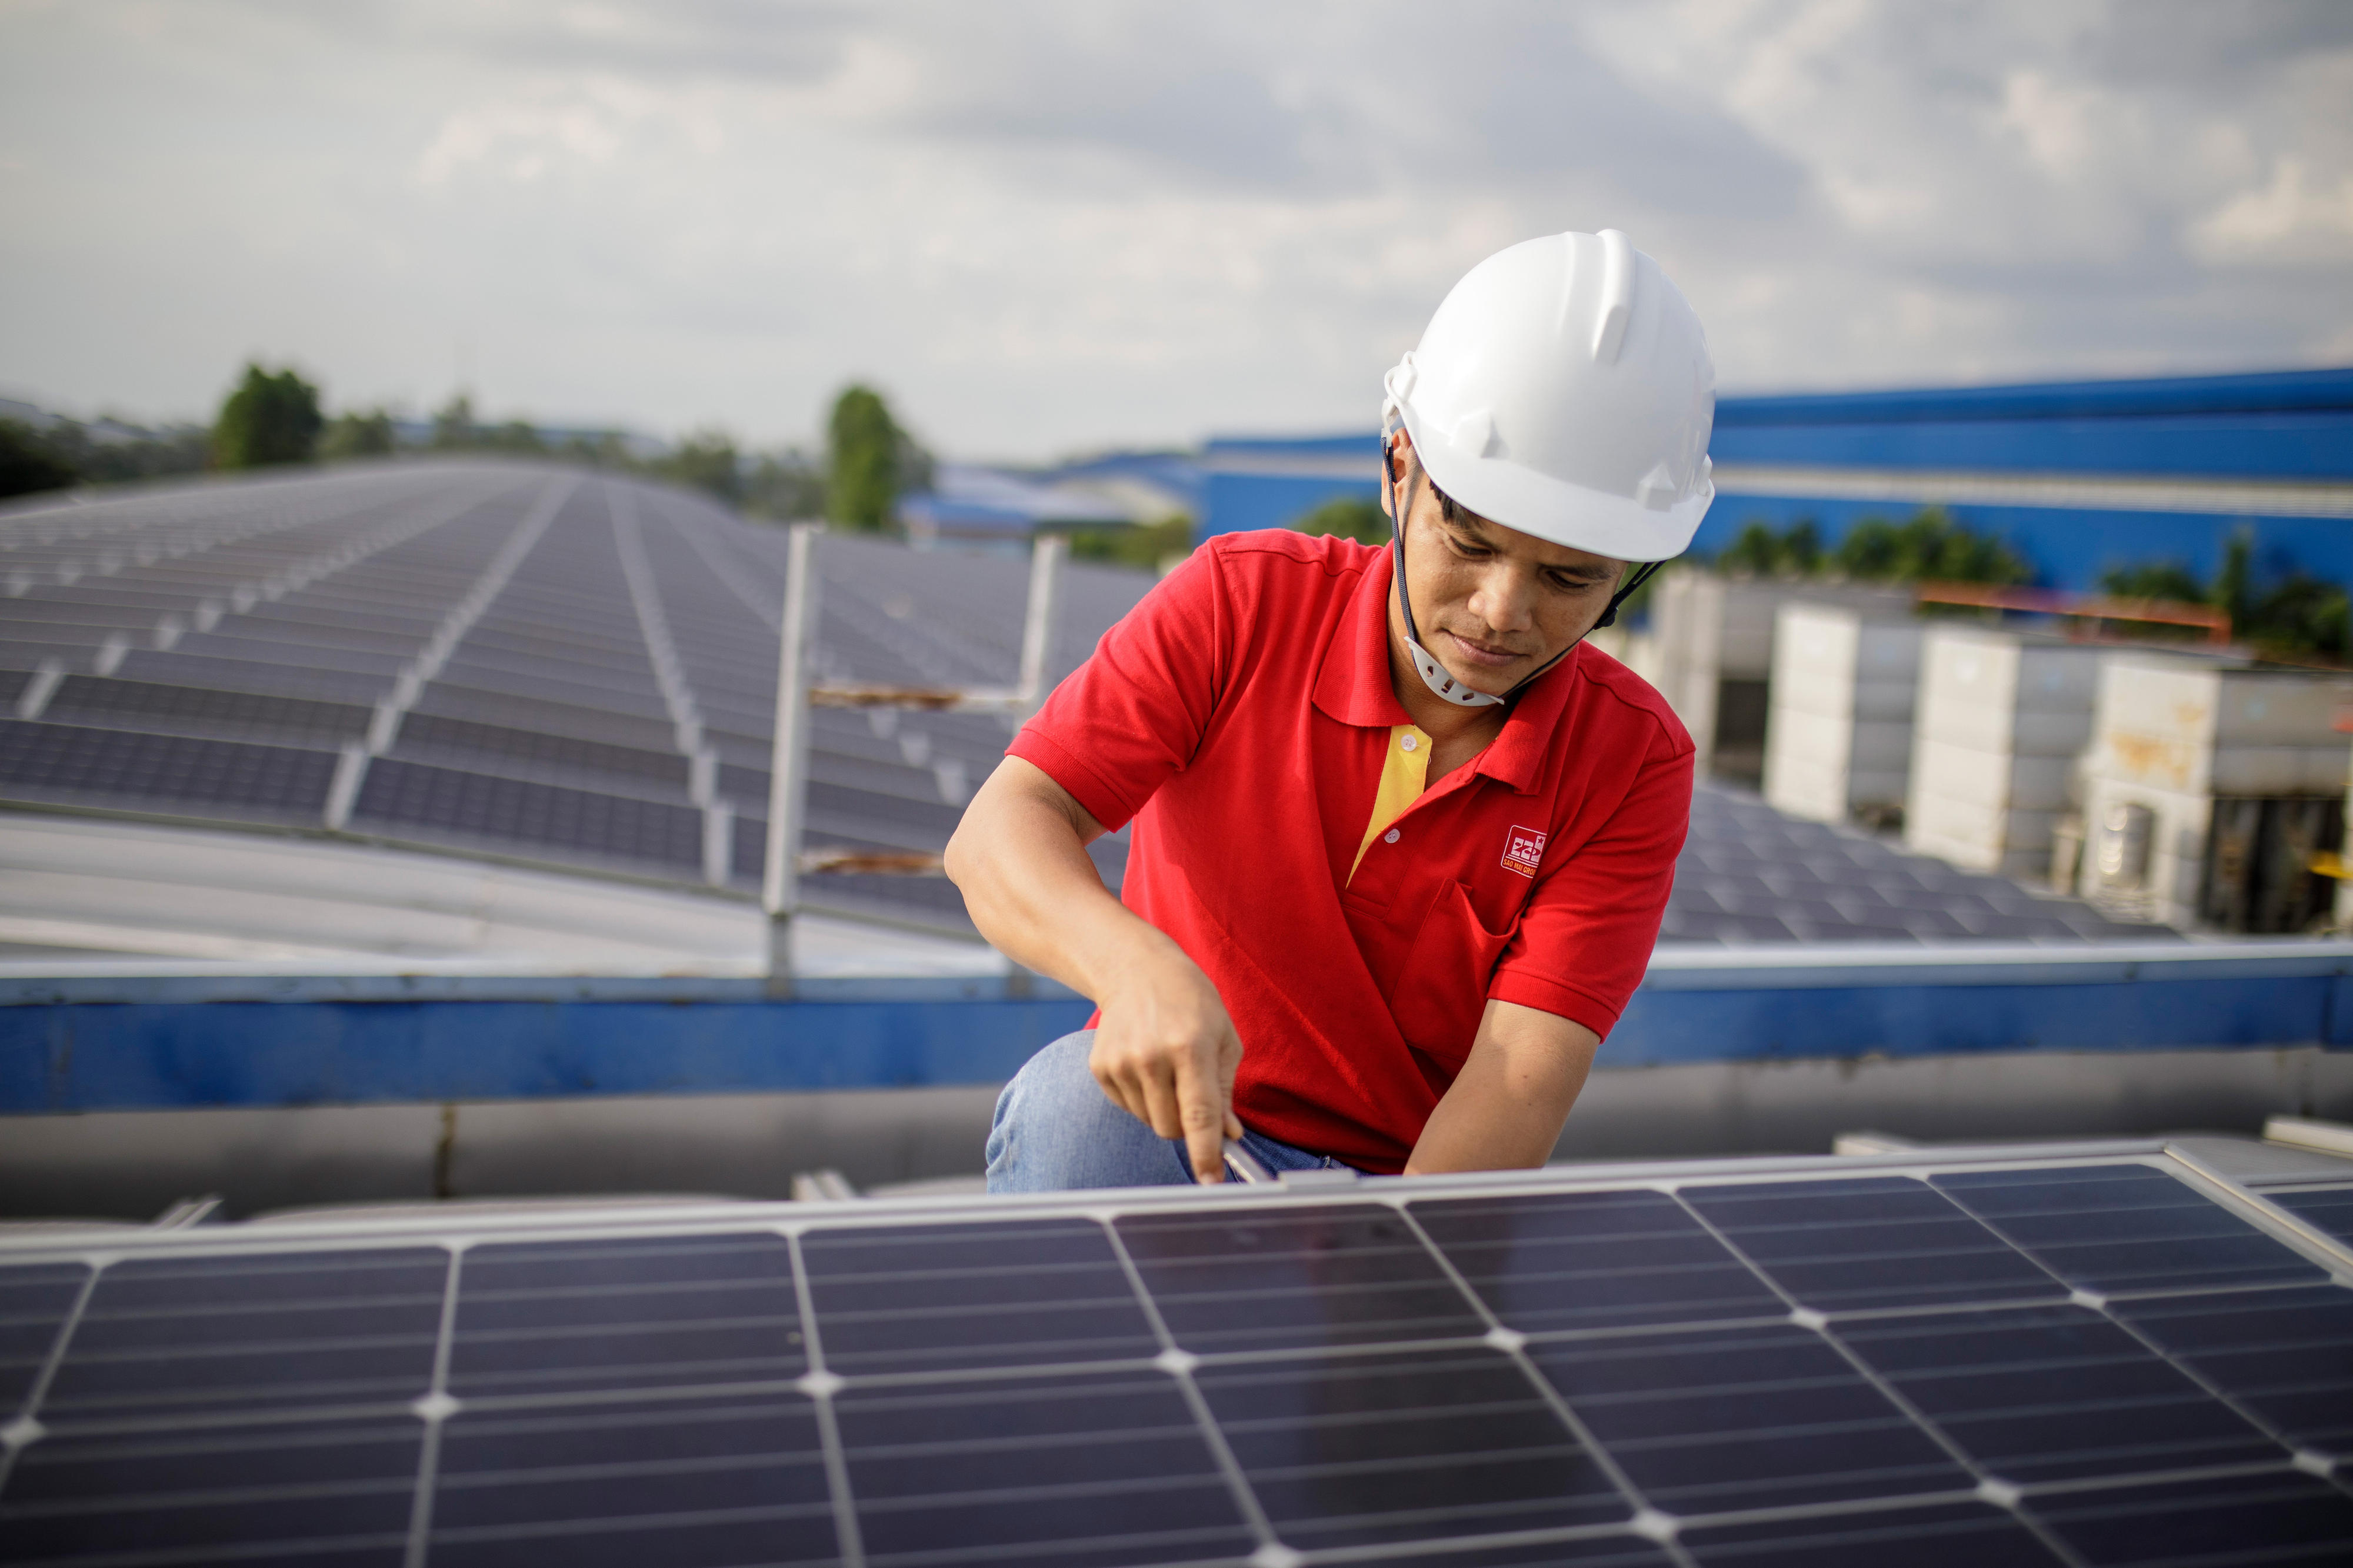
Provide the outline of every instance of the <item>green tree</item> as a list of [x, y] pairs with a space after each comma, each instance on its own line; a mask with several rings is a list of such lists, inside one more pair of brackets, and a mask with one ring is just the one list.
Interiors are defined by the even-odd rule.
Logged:
[[824, 516], [827, 491], [822, 473], [798, 450], [787, 448], [761, 454], [744, 482], [744, 509], [748, 514], [786, 521]]
[[18, 421], [0, 419], [0, 498], [71, 487], [79, 477], [74, 465], [42, 438], [43, 434]]
[[1388, 542], [1392, 533], [1389, 520], [1378, 502], [1366, 497], [1343, 496], [1329, 500], [1297, 519], [1290, 526], [1295, 531], [1313, 535], [1335, 535], [1375, 546]]
[[545, 455], [548, 449], [534, 426], [524, 420], [517, 418], [509, 420], [486, 433], [480, 443], [490, 450], [526, 456]]
[[931, 458], [895, 419], [882, 396], [871, 388], [853, 384], [838, 396], [828, 421], [825, 514], [835, 522], [857, 531], [880, 532], [889, 528], [899, 496], [929, 487], [931, 477]]
[[1844, 575], [1856, 581], [1901, 583], [1943, 581], [2006, 585], [2028, 582], [2032, 574], [2025, 561], [1997, 539], [1982, 535], [1954, 521], [1941, 507], [1928, 507], [1903, 524], [1868, 518], [1858, 521], [1841, 542], [1831, 560]]
[[1762, 520], [1752, 520], [1716, 560], [1719, 567], [1738, 574], [1812, 576], [1821, 570], [1822, 554], [1818, 526], [1810, 520], [1801, 520], [1781, 534]]
[[2254, 607], [2253, 566], [2253, 536], [2252, 528], [2242, 524], [2226, 543], [2223, 561], [2207, 597], [2211, 605], [2229, 616], [2234, 627], [2249, 623]]
[[1095, 524], [1042, 530], [1063, 533], [1069, 540], [1072, 560], [1155, 572], [1160, 571], [1188, 555], [1193, 544], [1191, 518], [1181, 511], [1150, 523]]
[[2242, 626], [2241, 635], [2262, 649], [2319, 655], [2342, 661], [2353, 651], [2353, 618], [2345, 587], [2296, 571], [2255, 597]]
[[704, 490], [732, 506], [739, 504], [744, 494], [740, 457], [733, 438], [724, 432], [714, 428], [691, 433], [655, 465], [657, 471], [668, 479]]
[[224, 402], [213, 431], [213, 456], [216, 468], [239, 469], [269, 465], [310, 462], [313, 458], [323, 423], [317, 388], [289, 368], [271, 375], [256, 363], [248, 363], [243, 379]]
[[2207, 589], [2187, 564], [2177, 560], [2141, 563], [2107, 571], [2100, 577], [2103, 593], [2116, 598], [2155, 600], [2196, 605], [2205, 602]]
[[470, 395], [461, 391], [453, 394], [448, 402], [434, 414], [431, 445], [435, 449], [447, 450], [470, 449], [478, 444], [478, 433]]
[[367, 411], [346, 411], [328, 425], [319, 448], [322, 458], [341, 458], [391, 455], [396, 447], [391, 416], [382, 408]]

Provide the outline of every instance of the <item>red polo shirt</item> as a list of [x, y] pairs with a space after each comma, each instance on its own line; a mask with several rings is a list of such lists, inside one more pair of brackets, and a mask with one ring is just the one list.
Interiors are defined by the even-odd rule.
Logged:
[[1213, 538], [1113, 627], [1008, 749], [1047, 772], [1109, 830], [1135, 821], [1122, 900], [1181, 946], [1214, 982], [1244, 1045], [1235, 1110], [1262, 1133], [1377, 1173], [1400, 1171], [1435, 1104], [1466, 1058], [1489, 997], [1564, 1016], [1606, 1036], [1645, 972], [1687, 826], [1694, 748], [1662, 697], [1600, 650], [1583, 645], [1525, 692], [1485, 752], [1430, 785], [1356, 864], [1393, 727], [1411, 721], [1391, 688], [1387, 616], [1391, 553], [1340, 539], [1271, 531]]

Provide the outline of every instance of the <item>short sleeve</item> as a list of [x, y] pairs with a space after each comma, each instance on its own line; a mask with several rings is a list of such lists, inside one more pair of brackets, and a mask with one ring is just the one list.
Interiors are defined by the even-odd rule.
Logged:
[[1690, 746], [1662, 731], [1619, 805], [1596, 833], [1540, 879], [1490, 983], [1488, 996], [1567, 1017], [1606, 1037], [1645, 973], [1672, 886], [1675, 864], [1687, 832], [1695, 757]]
[[1214, 541], [1195, 552], [1106, 633], [1092, 655], [1057, 689], [1007, 750], [1040, 768], [1072, 795], [1106, 830], [1116, 831], [1134, 816], [1167, 779], [1190, 763], [1211, 720], [1230, 659], [1232, 618], [1221, 552]]

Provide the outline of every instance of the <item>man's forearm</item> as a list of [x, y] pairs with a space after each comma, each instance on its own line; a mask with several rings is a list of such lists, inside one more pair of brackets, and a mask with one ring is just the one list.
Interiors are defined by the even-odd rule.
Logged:
[[1139, 951], [1175, 944], [1110, 894], [1084, 847], [1085, 837], [1102, 830], [1075, 805], [1062, 804], [1036, 786], [1044, 773], [1018, 758], [1008, 758], [971, 803], [947, 849], [945, 866], [983, 936], [1014, 961], [1100, 1001], [1107, 986]]
[[1475, 1044], [1460, 1074], [1432, 1112], [1407, 1165], [1407, 1174], [1536, 1167], [1547, 1161], [1588, 1073], [1599, 1037], [1570, 1020], [1507, 1003], [1489, 1001]]

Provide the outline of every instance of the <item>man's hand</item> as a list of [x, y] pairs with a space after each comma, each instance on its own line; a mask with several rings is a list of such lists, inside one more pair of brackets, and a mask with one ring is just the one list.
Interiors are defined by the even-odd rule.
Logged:
[[947, 847], [944, 864], [981, 932], [1005, 954], [1095, 999], [1103, 1012], [1090, 1063], [1107, 1096], [1168, 1139], [1184, 1139], [1197, 1180], [1223, 1181], [1222, 1139], [1242, 1131], [1230, 1103], [1242, 1047], [1211, 982], [1175, 942], [1135, 915], [1107, 891], [1083, 847], [1104, 830], [1069, 793], [1031, 763], [1008, 755], [978, 791]]
[[1198, 1183], [1213, 1184], [1224, 1181], [1223, 1141], [1243, 1131], [1231, 1108], [1232, 1089], [1243, 1047], [1213, 984], [1198, 966], [1177, 951], [1136, 963], [1099, 1001], [1102, 1014], [1090, 1057], [1090, 1069], [1109, 1098], [1167, 1139], [1183, 1139]]

